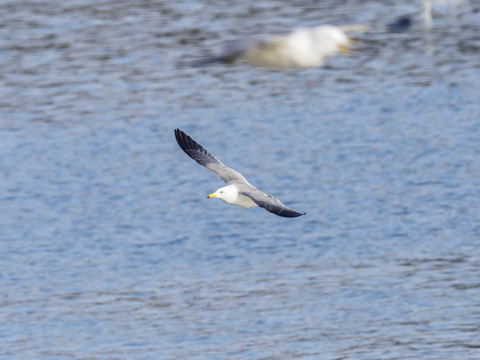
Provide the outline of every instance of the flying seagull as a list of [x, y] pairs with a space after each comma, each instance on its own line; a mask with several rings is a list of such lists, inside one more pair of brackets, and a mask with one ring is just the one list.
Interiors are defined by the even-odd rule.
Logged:
[[297, 217], [305, 214], [300, 213], [289, 208], [282, 204], [279, 200], [272, 196], [264, 193], [252, 186], [239, 172], [227, 167], [223, 164], [189, 136], [179, 129], [175, 129], [174, 131], [177, 142], [182, 150], [195, 161], [220, 177], [227, 185], [218, 189], [213, 193], [207, 196], [207, 198], [212, 198], [216, 197], [230, 204], [248, 208], [259, 206], [279, 216], [286, 217]]
[[217, 56], [211, 58], [203, 59], [194, 62], [194, 66], [199, 66], [217, 62], [228, 63], [232, 63], [238, 59], [243, 59], [253, 66], [275, 68], [310, 68], [320, 66], [327, 57], [333, 55], [339, 51], [346, 54], [351, 54], [347, 46], [354, 42], [349, 39], [341, 27], [329, 25], [322, 25], [317, 27], [307, 28], [298, 28], [289, 33], [284, 34], [259, 35], [246, 39], [232, 42]]

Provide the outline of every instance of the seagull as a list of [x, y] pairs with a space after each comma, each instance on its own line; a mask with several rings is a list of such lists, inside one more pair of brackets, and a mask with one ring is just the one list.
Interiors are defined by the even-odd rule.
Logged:
[[254, 66], [284, 69], [291, 68], [311, 68], [320, 66], [327, 57], [333, 55], [339, 51], [349, 56], [350, 52], [348, 46], [354, 42], [349, 39], [341, 27], [329, 25], [322, 25], [317, 27], [307, 28], [298, 28], [287, 34], [258, 35], [248, 39], [235, 41], [226, 47], [220, 55], [210, 58], [199, 60], [193, 63], [195, 66], [199, 66], [217, 62], [228, 63], [232, 63], [239, 58], [245, 60], [250, 64]]
[[189, 136], [179, 129], [175, 129], [174, 132], [177, 142], [181, 149], [190, 157], [198, 163], [214, 173], [222, 179], [227, 185], [218, 189], [213, 193], [208, 195], [207, 198], [218, 198], [229, 204], [249, 208], [258, 206], [262, 207], [266, 210], [279, 216], [292, 218], [306, 214], [300, 213], [289, 208], [284, 205], [277, 199], [271, 195], [266, 194], [252, 186], [239, 172], [227, 167]]

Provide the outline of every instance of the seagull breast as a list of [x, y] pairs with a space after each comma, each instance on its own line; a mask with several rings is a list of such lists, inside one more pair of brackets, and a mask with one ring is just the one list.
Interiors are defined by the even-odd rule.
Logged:
[[216, 197], [220, 199], [229, 204], [247, 208], [258, 206], [252, 199], [246, 196], [239, 194], [239, 189], [236, 184], [231, 184], [218, 189], [211, 197]]

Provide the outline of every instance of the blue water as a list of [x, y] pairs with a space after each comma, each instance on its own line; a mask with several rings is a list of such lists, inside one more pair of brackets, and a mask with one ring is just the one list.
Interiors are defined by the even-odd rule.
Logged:
[[[422, 21], [420, 2], [366, 1], [326, 1], [317, 6], [305, 1], [229, 3], [215, 7], [191, 0], [173, 2], [2, 1], [0, 36], [0, 289], [0, 358], [12, 359], [479, 359], [480, 342], [480, 63], [479, 4], [466, 0], [456, 5], [434, 4], [430, 31]], [[353, 35], [356, 41], [351, 59], [337, 55], [320, 68], [300, 71], [275, 71], [252, 68], [243, 63], [192, 69], [184, 64], [216, 51], [226, 40], [258, 32], [272, 32], [302, 24], [332, 23], [371, 23], [373, 32]], [[259, 208], [245, 209], [204, 197], [222, 185], [220, 180], [186, 156], [176, 144], [172, 129], [183, 129], [224, 163], [240, 171], [254, 185], [307, 216], [294, 219], [280, 218]], [[406, 32], [388, 33], [384, 25], [409, 12], [414, 22]]]

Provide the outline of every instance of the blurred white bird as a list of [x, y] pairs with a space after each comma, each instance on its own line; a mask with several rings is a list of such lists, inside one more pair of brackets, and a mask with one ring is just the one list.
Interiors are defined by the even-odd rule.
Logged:
[[329, 25], [324, 25], [311, 28], [299, 28], [287, 34], [269, 35], [261, 35], [246, 39], [233, 42], [229, 45], [217, 56], [197, 61], [193, 64], [199, 66], [217, 62], [228, 63], [232, 63], [238, 59], [242, 59], [254, 66], [276, 68], [310, 68], [320, 66], [326, 58], [340, 52], [347, 54], [351, 54], [348, 47], [353, 41], [349, 39], [342, 28]]

